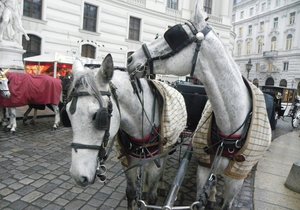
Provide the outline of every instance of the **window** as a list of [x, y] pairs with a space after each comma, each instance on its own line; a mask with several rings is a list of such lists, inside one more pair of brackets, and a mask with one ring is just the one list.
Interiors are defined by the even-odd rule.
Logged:
[[289, 63], [290, 62], [283, 62], [283, 71], [288, 71]]
[[249, 55], [251, 54], [252, 41], [248, 41], [247, 43], [246, 50], [246, 54]]
[[256, 63], [256, 71], [260, 71], [260, 63]]
[[266, 7], [266, 3], [264, 3], [266, 2], [262, 3], [261, 7], [261, 11], [264, 11]]
[[267, 79], [265, 83], [265, 85], [269, 85], [274, 86], [274, 79], [271, 77], [267, 78]]
[[175, 10], [178, 10], [178, 0], [167, 0], [167, 7]]
[[276, 4], [275, 2], [276, 6], [276, 7], [280, 5], [280, 0], [276, 0]]
[[140, 24], [141, 20], [139, 18], [131, 17], [130, 16], [129, 31], [129, 37], [127, 37], [131, 40], [134, 40], [139, 41], [140, 39]]
[[241, 56], [242, 46], [242, 44], [240, 43], [238, 43], [237, 48], [237, 55], [240, 56]]
[[23, 48], [26, 52], [23, 54], [23, 58], [39, 55], [41, 54], [41, 38], [37, 36], [30, 34], [28, 34], [30, 40], [26, 41], [24, 34], [22, 37], [22, 44]]
[[273, 64], [272, 63], [268, 63], [268, 71], [271, 72], [273, 68]]
[[37, 19], [41, 19], [42, 17], [42, 0], [24, 0], [23, 11], [23, 15], [29, 17]]
[[264, 21], [263, 21], [261, 22], [260, 23], [260, 32], [264, 32]]
[[287, 80], [283, 79], [281, 80], [280, 81], [279, 86], [286, 87], [287, 87]]
[[88, 44], [84, 44], [83, 46], [82, 44], [81, 55], [83, 57], [91, 58], [95, 59], [96, 58], [95, 54], [96, 56], [96, 47], [95, 47], [92, 45]]
[[83, 29], [89, 31], [96, 32], [97, 16], [97, 9], [99, 9], [95, 6], [85, 3], [84, 6], [84, 12], [83, 25]]
[[204, 5], [204, 10], [207, 14], [211, 14], [212, 12], [212, 0], [205, 0]]
[[293, 37], [290, 33], [288, 36], [287, 34], [286, 43], [286, 50], [291, 50], [292, 46], [292, 39]]
[[251, 9], [250, 7], [250, 16], [253, 16], [254, 10], [253, 6]]
[[239, 29], [239, 37], [242, 37], [243, 35], [243, 28], [241, 26]]
[[252, 35], [252, 25], [249, 25], [248, 28], [248, 35]]
[[244, 11], [241, 11], [240, 14], [240, 19], [243, 19], [244, 17]]
[[295, 23], [295, 12], [291, 12], [293, 13], [290, 13], [289, 20], [289, 24], [291, 25]]
[[275, 51], [277, 46], [275, 45], [277, 45], [277, 41], [276, 37], [272, 37], [271, 42], [271, 51]]
[[260, 38], [258, 40], [257, 46], [258, 44], [257, 53], [262, 53], [263, 45], [264, 45], [263, 40], [264, 39]]
[[278, 17], [277, 17], [273, 19], [273, 28], [276, 29], [278, 28]]

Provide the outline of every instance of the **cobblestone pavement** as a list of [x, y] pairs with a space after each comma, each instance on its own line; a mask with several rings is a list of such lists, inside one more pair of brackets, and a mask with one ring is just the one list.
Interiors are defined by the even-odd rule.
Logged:
[[[70, 145], [72, 138], [71, 129], [62, 127], [55, 131], [50, 131], [53, 121], [52, 117], [39, 118], [35, 126], [30, 125], [24, 126], [19, 119], [17, 133], [13, 135], [0, 130], [0, 209], [24, 210], [33, 210], [37, 209], [50, 210], [60, 209], [71, 210], [80, 209], [85, 210], [100, 209], [107, 210], [111, 209], [124, 210], [127, 204], [125, 196], [126, 181], [124, 175], [115, 178], [104, 185], [98, 182], [88, 187], [84, 188], [75, 185], [69, 174], [69, 170], [71, 158], [71, 150]], [[180, 189], [176, 205], [190, 205], [194, 200], [196, 192], [195, 180], [196, 164], [192, 158], [183, 185]], [[234, 209], [253, 209], [253, 172], [245, 182], [242, 190], [234, 204]], [[169, 158], [165, 174], [166, 191], [160, 193], [158, 204], [163, 204], [170, 184], [175, 176], [178, 166], [178, 158], [183, 152], [178, 151]], [[108, 178], [121, 171], [121, 166], [114, 151], [106, 165], [108, 169]], [[219, 190], [222, 184], [218, 185]]]

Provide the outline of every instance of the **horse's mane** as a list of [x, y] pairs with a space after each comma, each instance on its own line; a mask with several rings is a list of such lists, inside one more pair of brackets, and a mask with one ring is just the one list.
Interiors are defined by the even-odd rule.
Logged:
[[100, 93], [97, 89], [97, 86], [95, 80], [95, 73], [94, 71], [89, 69], [85, 69], [84, 71], [76, 72], [76, 75], [74, 75], [73, 80], [70, 86], [68, 93], [68, 98], [72, 97], [72, 93], [77, 90], [79, 89], [77, 88], [83, 87], [89, 94], [94, 96], [98, 99], [102, 98]]

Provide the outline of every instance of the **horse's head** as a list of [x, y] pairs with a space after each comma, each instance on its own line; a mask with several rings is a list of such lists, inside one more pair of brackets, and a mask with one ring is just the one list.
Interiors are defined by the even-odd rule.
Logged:
[[2, 70], [0, 67], [0, 89], [1, 95], [5, 98], [9, 98], [11, 94], [10, 93], [9, 87], [8, 85], [9, 81], [6, 75], [7, 71], [8, 73], [8, 69], [6, 70]]
[[195, 12], [191, 21], [184, 24], [177, 24], [166, 31], [163, 37], [158, 38], [149, 44], [145, 44], [128, 58], [128, 71], [132, 74], [137, 74], [139, 77], [146, 68], [149, 74], [172, 74], [184, 76], [190, 73], [193, 66], [192, 61], [196, 59], [195, 54], [199, 49], [196, 49], [197, 44], [202, 42], [205, 36], [211, 29], [205, 21], [205, 17], [202, 13], [202, 1], [196, 1]]
[[73, 131], [72, 154], [72, 161], [70, 171], [71, 175], [78, 184], [82, 186], [85, 186], [94, 182], [97, 168], [100, 166], [98, 160], [102, 158], [106, 155], [106, 146], [111, 137], [114, 137], [119, 127], [120, 122], [118, 110], [113, 108], [110, 94], [109, 83], [113, 75], [113, 61], [111, 55], [107, 55], [103, 61], [100, 68], [96, 69], [85, 68], [79, 60], [74, 62], [73, 69], [73, 82], [71, 85], [71, 91], [72, 100], [67, 105], [67, 112], [71, 122]]

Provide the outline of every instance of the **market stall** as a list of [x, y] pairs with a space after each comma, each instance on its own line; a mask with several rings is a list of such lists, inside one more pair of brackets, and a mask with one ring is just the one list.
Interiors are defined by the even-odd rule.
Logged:
[[73, 57], [68, 56], [57, 53], [52, 53], [54, 54], [47, 54], [30, 57], [24, 59], [25, 65], [25, 72], [34, 75], [40, 75], [44, 74], [57, 78], [67, 77], [67, 76], [71, 75], [72, 71], [72, 69]]

